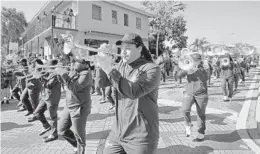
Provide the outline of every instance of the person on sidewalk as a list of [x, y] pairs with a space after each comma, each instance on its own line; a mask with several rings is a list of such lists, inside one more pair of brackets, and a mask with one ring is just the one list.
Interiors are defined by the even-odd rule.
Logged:
[[191, 136], [191, 128], [192, 128], [190, 112], [191, 112], [191, 108], [194, 103], [196, 104], [197, 116], [198, 133], [196, 138], [192, 141], [197, 142], [199, 142], [204, 140], [206, 127], [206, 114], [205, 116], [206, 109], [208, 102], [208, 95], [207, 84], [208, 76], [201, 62], [201, 55], [197, 53], [195, 53], [191, 55], [195, 62], [198, 64], [197, 69], [192, 69], [188, 71], [181, 70], [178, 75], [178, 76], [182, 78], [186, 76], [187, 76], [187, 80], [188, 82], [185, 87], [186, 92], [185, 93], [185, 100], [182, 104], [182, 110], [186, 127], [186, 132], [185, 132], [187, 137]]
[[[224, 96], [223, 100], [226, 101], [230, 101], [232, 99], [233, 93], [234, 75], [233, 70], [234, 66], [233, 61], [230, 55], [231, 54], [226, 53], [225, 55], [220, 56], [219, 60], [220, 59], [221, 60], [222, 58], [229, 59], [230, 62], [229, 63], [227, 66], [223, 66], [220, 62], [221, 70], [220, 74], [221, 78], [221, 85]], [[228, 89], [225, 88], [228, 87]]]
[[[87, 118], [91, 111], [91, 106], [92, 102], [91, 98], [92, 78], [92, 74], [89, 68], [91, 63], [82, 59], [74, 59], [74, 71], [72, 71], [68, 74], [66, 70], [62, 69], [61, 68], [57, 69], [57, 73], [61, 76], [66, 86], [66, 106], [64, 107], [59, 126], [59, 132], [63, 137], [66, 140], [75, 148], [75, 154], [85, 154], [86, 138], [85, 140], [86, 134], [86, 126]], [[72, 130], [70, 129], [72, 126]]]
[[213, 69], [213, 73], [215, 77], [215, 79], [219, 79], [220, 77], [220, 61], [219, 61], [217, 56], [213, 58], [213, 63], [212, 61]]
[[[106, 73], [110, 82], [117, 90], [117, 98], [115, 99], [116, 107], [115, 106], [116, 114], [116, 122], [112, 128], [110, 133], [107, 139], [103, 153], [106, 154], [121, 154], [125, 153], [134, 154], [155, 154], [157, 149], [159, 138], [159, 123], [157, 99], [158, 99], [158, 88], [160, 84], [161, 72], [160, 67], [152, 62], [152, 59], [150, 54], [146, 48], [140, 36], [136, 34], [131, 33], [125, 35], [121, 41], [117, 41], [116, 45], [121, 45], [121, 50], [122, 60], [114, 69], [112, 66], [112, 58], [105, 54], [99, 53], [97, 56], [97, 62]], [[100, 46], [100, 50], [110, 53], [112, 49], [111, 45], [104, 44]]]

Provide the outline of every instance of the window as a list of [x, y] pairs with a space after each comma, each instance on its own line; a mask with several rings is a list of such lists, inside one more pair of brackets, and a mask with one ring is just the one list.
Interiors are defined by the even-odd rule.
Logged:
[[113, 10], [112, 11], [112, 22], [113, 24], [117, 24], [118, 23], [117, 18], [117, 11]]
[[129, 20], [128, 22], [129, 18], [128, 20], [128, 14], [124, 14], [124, 26], [129, 26], [129, 22], [128, 24]]
[[102, 20], [101, 15], [101, 7], [96, 5], [92, 4], [92, 19], [97, 20]]
[[137, 29], [141, 29], [141, 18], [138, 18], [137, 16], [136, 21], [136, 27]]

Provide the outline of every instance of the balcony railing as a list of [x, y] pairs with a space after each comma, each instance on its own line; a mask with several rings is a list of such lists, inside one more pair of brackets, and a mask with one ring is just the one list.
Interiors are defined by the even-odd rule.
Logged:
[[47, 29], [51, 27], [62, 28], [72, 29], [76, 29], [76, 16], [72, 16], [66, 15], [60, 13], [56, 13], [56, 15], [55, 16], [50, 13], [46, 16], [40, 19], [36, 25], [35, 25], [27, 32], [26, 37], [26, 42], [30, 40], [34, 37], [38, 35]]

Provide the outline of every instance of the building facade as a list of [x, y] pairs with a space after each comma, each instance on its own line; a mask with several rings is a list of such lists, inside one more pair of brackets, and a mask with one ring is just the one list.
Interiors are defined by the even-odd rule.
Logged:
[[137, 33], [142, 37], [146, 46], [148, 47], [148, 19], [150, 14], [120, 2], [114, 1], [80, 1], [76, 0], [70, 1], [60, 1], [48, 1], [29, 23], [22, 41], [26, 52], [29, 53], [35, 53], [43, 55], [48, 58], [50, 55], [54, 55], [60, 52], [59, 49], [58, 43], [61, 38], [61, 34], [72, 34], [74, 37], [74, 42], [83, 45], [91, 46], [96, 48], [103, 43], [115, 44], [115, 42], [123, 37], [125, 33]]

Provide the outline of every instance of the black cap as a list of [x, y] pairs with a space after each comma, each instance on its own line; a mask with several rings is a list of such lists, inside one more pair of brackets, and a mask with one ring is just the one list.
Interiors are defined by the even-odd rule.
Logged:
[[18, 62], [23, 63], [21, 62], [27, 63], [27, 59], [23, 58], [25, 59], [22, 59]]
[[123, 43], [135, 44], [140, 46], [144, 46], [144, 44], [141, 37], [137, 34], [131, 33], [127, 33], [129, 34], [125, 34], [123, 38], [115, 43], [117, 44], [115, 45], [121, 45]]
[[58, 64], [58, 60], [54, 59], [52, 60], [50, 60], [46, 62], [48, 64], [46, 65], [53, 66], [54, 66]]

